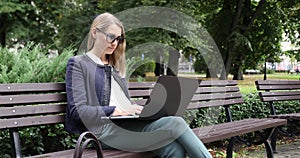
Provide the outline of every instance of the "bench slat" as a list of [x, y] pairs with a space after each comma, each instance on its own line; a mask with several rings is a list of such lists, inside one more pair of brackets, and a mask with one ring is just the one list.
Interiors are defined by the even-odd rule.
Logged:
[[300, 81], [296, 80], [259, 80], [255, 82], [257, 86], [258, 85], [300, 85]]
[[[103, 157], [108, 158], [150, 158], [154, 156], [151, 152], [147, 152], [141, 153], [130, 152], [118, 150], [103, 150]], [[27, 157], [25, 158], [69, 158], [73, 157], [74, 151], [74, 149], [70, 149], [70, 150], [61, 151], [45, 154]], [[82, 158], [97, 158], [97, 155], [96, 150], [90, 149], [86, 149], [83, 151]]]
[[131, 98], [142, 97], [148, 97], [150, 95], [151, 91], [152, 90], [146, 89], [148, 90], [130, 90], [129, 93]]
[[12, 95], [4, 95], [0, 96], [0, 105], [8, 105], [15, 104], [13, 105], [20, 104], [27, 104], [44, 103], [62, 102], [66, 102], [67, 101], [66, 96], [66, 94], [62, 93], [58, 93], [54, 94], [30, 94]]
[[300, 85], [258, 85], [257, 88], [259, 90], [289, 90], [300, 89]]
[[205, 102], [192, 102], [188, 105], [187, 109], [190, 110], [196, 109], [199, 108], [205, 108], [210, 107], [223, 106], [236, 104], [243, 103], [243, 99], [241, 98], [236, 98], [238, 99], [222, 100], [213, 101]]
[[24, 93], [25, 92], [42, 92], [59, 91], [65, 91], [65, 83], [15, 83], [11, 84], [0, 84], [0, 93], [5, 92], [13, 93], [20, 92]]
[[129, 89], [150, 89], [154, 87], [155, 83], [156, 82], [130, 82], [128, 83]]
[[203, 127], [194, 129], [193, 130], [201, 140], [205, 143], [213, 142], [219, 140], [229, 138], [235, 136], [240, 135], [259, 130], [275, 127], [286, 124], [288, 122], [284, 119], [277, 119], [268, 118], [264, 119], [247, 119], [231, 122], [220, 124]]
[[19, 118], [12, 118], [4, 119], [0, 119], [0, 125], [1, 123], [0, 129], [16, 128], [21, 127], [26, 127], [31, 126], [42, 125], [55, 124], [64, 123], [65, 119], [65, 116], [63, 115], [50, 115], [48, 116], [35, 116]]
[[215, 100], [220, 100], [220, 99], [224, 100], [229, 99], [240, 98], [243, 96], [239, 93], [222, 93], [220, 94], [216, 93], [214, 94], [210, 94], [198, 95], [194, 95], [192, 99], [192, 101], [200, 101]]
[[275, 115], [271, 115], [268, 117], [276, 118], [285, 119], [300, 120], [300, 113], [290, 113], [288, 114], [283, 114]]
[[237, 85], [238, 82], [235, 80], [202, 80], [199, 86], [201, 87], [202, 86], [233, 86]]
[[66, 104], [50, 104], [48, 105], [30, 106], [23, 106], [5, 107], [0, 107], [0, 119], [1, 117], [12, 116], [17, 116], [28, 115], [45, 114], [58, 113], [62, 113], [66, 111]]
[[198, 87], [195, 93], [198, 94], [212, 93], [225, 92], [238, 92], [239, 90], [239, 88], [237, 87]]
[[260, 97], [264, 97], [275, 96], [287, 96], [300, 95], [300, 92], [298, 91], [282, 91], [278, 92], [274, 91], [276, 92], [261, 92], [259, 93]]
[[261, 97], [261, 100], [265, 102], [272, 101], [283, 101], [296, 100], [300, 100], [300, 95], [298, 96], [283, 96], [269, 97]]

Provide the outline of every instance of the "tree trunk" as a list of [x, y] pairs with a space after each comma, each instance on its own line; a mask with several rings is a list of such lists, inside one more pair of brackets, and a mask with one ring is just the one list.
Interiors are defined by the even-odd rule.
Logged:
[[[227, 43], [227, 48], [228, 46], [225, 56], [225, 69], [223, 69], [223, 70], [220, 77], [221, 80], [227, 80], [230, 71], [232, 59], [233, 51]], [[233, 19], [231, 25], [228, 35], [231, 35], [236, 28], [237, 28], [243, 7], [243, 5], [242, 0], [239, 0], [237, 3], [237, 5]], [[224, 1], [229, 4], [226, 5], [231, 5], [231, 2], [229, 1]]]
[[226, 54], [225, 65], [225, 69], [223, 69], [223, 70], [220, 77], [221, 80], [226, 80], [228, 79], [228, 75], [230, 71], [232, 59], [232, 49], [230, 48], [228, 48]]
[[167, 75], [176, 76], [178, 75], [178, 70], [179, 64], [178, 60], [180, 56], [180, 55], [179, 51], [175, 50], [171, 51], [171, 50], [169, 51], [168, 66], [167, 71]]
[[164, 75], [164, 66], [163, 62], [161, 58], [162, 58], [160, 54], [158, 54], [156, 58], [155, 67], [155, 71], [154, 69], [155, 76], [159, 76]]
[[7, 18], [6, 14], [2, 14], [0, 17], [1, 21], [0, 22], [0, 43], [2, 47], [5, 47], [6, 43], [6, 36], [7, 26], [5, 25], [7, 22]]
[[206, 71], [206, 78], [218, 78], [217, 71], [217, 69], [211, 69], [207, 68]]
[[235, 65], [233, 75], [233, 80], [244, 80], [243, 76], [243, 72], [242, 67], [241, 65]]

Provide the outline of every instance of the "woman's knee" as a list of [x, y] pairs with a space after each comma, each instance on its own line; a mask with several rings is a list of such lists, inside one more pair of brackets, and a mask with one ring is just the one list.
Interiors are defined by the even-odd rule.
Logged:
[[163, 125], [165, 129], [167, 129], [171, 131], [172, 131], [173, 137], [176, 138], [183, 134], [189, 127], [189, 126], [185, 121], [183, 118], [175, 116], [164, 117], [165, 120], [163, 121], [164, 125]]
[[169, 116], [161, 118], [163, 121], [164, 122], [169, 123], [175, 125], [182, 125], [186, 126], [187, 125], [185, 121], [182, 117], [174, 116]]

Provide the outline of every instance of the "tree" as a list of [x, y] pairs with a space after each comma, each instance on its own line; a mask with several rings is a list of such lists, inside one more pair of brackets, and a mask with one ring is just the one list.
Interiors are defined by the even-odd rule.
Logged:
[[92, 18], [94, 17], [97, 11], [97, 0], [87, 2], [82, 0], [66, 1], [56, 1], [50, 0], [42, 1], [20, 0], [11, 1], [7, 0], [0, 2], [0, 16], [1, 20], [0, 25], [0, 39], [1, 45], [10, 47], [16, 44], [22, 44], [24, 45], [31, 41], [45, 45], [51, 45], [54, 49], [58, 49], [60, 50], [72, 44], [76, 44], [79, 45], [84, 38], [86, 34]]
[[221, 79], [227, 79], [227, 75], [231, 72], [234, 76], [233, 79], [243, 79], [243, 70], [247, 68], [255, 68], [260, 62], [264, 62], [268, 59], [272, 58], [275, 59], [282, 54], [280, 47], [280, 43], [283, 39], [282, 38], [283, 31], [287, 34], [289, 39], [295, 43], [297, 43], [297, 37], [299, 37], [299, 7], [299, 1], [285, 2], [274, 0], [262, 0], [258, 1], [244, 0], [235, 0], [233, 4], [232, 1], [223, 0], [223, 5], [219, 6], [221, 9], [210, 21], [214, 22], [208, 27], [213, 35], [220, 50], [221, 50], [225, 64], [226, 72], [222, 72]]
[[[32, 12], [34, 10], [32, 6], [30, 4], [6, 1], [1, 1], [0, 4], [0, 42], [2, 47], [4, 47], [6, 45], [7, 41], [8, 33], [14, 30], [22, 32], [21, 28], [20, 26], [16, 28], [13, 26], [19, 26], [16, 24], [19, 24], [23, 22], [25, 23], [24, 26], [27, 23], [23, 17], [24, 13], [28, 12]], [[15, 40], [16, 38], [12, 39]]]

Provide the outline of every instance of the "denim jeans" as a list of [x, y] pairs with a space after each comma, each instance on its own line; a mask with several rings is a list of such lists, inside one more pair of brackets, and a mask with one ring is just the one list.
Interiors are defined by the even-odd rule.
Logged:
[[104, 149], [111, 148], [122, 150], [138, 152], [148, 151], [152, 151], [160, 157], [168, 157], [185, 158], [187, 154], [191, 158], [210, 158], [212, 157], [204, 145], [193, 132], [189, 127], [187, 123], [181, 117], [171, 116], [163, 117], [157, 120], [151, 121], [146, 121], [131, 119], [114, 121], [114, 123], [109, 123], [102, 125], [102, 129], [101, 133], [96, 134], [102, 145]]

